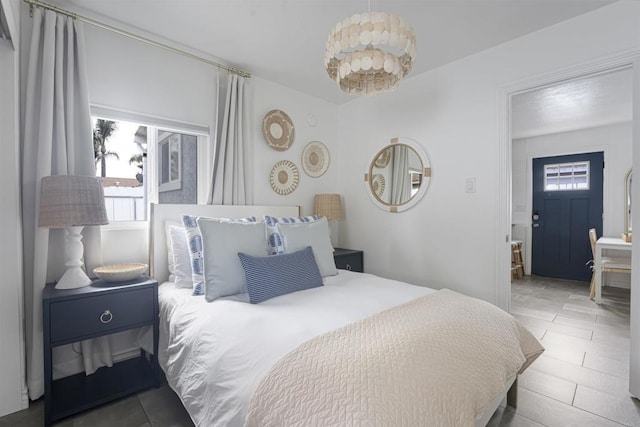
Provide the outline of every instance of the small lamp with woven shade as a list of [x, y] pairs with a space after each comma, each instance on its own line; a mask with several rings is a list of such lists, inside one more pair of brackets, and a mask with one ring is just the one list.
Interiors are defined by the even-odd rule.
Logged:
[[[343, 214], [342, 201], [340, 194], [317, 194], [314, 198], [314, 214], [326, 217], [329, 222], [343, 219], [344, 218]], [[334, 245], [338, 238], [333, 236], [333, 229], [331, 226], [331, 240]]]
[[99, 178], [87, 176], [59, 175], [44, 177], [41, 182], [41, 188], [39, 222], [39, 227], [52, 228], [66, 228], [65, 257], [65, 265], [67, 269], [56, 285], [56, 289], [70, 289], [82, 287], [90, 284], [91, 280], [82, 268], [84, 251], [81, 232], [84, 226], [91, 225], [102, 225], [109, 224], [105, 206], [103, 186]]

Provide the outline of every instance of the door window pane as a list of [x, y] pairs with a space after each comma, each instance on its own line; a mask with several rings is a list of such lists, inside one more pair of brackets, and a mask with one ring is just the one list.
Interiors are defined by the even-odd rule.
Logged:
[[560, 191], [589, 190], [589, 162], [577, 162], [575, 163], [569, 163], [545, 165], [544, 172], [545, 186], [544, 184], [545, 191]]

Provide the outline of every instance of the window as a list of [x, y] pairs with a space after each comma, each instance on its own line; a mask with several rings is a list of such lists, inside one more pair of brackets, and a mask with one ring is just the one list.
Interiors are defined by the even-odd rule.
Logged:
[[560, 191], [589, 190], [589, 173], [590, 163], [588, 162], [581, 162], [545, 165], [544, 169], [545, 191]]
[[144, 156], [146, 152], [147, 138], [147, 127], [133, 122], [117, 121], [99, 118], [93, 118], [93, 139], [96, 168], [96, 175], [101, 177], [105, 196], [105, 204], [109, 221], [146, 220], [146, 205], [144, 183]]
[[159, 137], [158, 150], [158, 186], [159, 192], [180, 190], [182, 188], [181, 183], [181, 135], [176, 133], [161, 132]]
[[[92, 118], [96, 174], [102, 179], [105, 196], [105, 204], [110, 222], [137, 221], [146, 221], [149, 203], [181, 203], [194, 204], [207, 195], [198, 193], [198, 183], [206, 179], [206, 163], [200, 168], [198, 152], [199, 147], [206, 154], [201, 157], [206, 158], [208, 136], [202, 132], [178, 132], [168, 127], [156, 127], [140, 121], [129, 121], [103, 117], [118, 117], [118, 111], [104, 116]], [[185, 124], [185, 128], [197, 126]], [[126, 117], [133, 114], [121, 113]], [[209, 129], [196, 127], [203, 131]]]

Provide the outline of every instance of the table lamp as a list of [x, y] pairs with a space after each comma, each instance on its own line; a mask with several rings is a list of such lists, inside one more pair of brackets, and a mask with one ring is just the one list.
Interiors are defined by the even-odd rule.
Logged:
[[70, 289], [82, 287], [90, 284], [91, 280], [82, 268], [84, 252], [81, 231], [85, 225], [102, 225], [109, 224], [105, 206], [103, 186], [98, 177], [66, 175], [44, 177], [41, 182], [39, 226], [47, 228], [66, 228], [65, 255], [65, 265], [67, 269], [56, 285], [56, 289]]
[[[316, 194], [314, 198], [314, 214], [326, 217], [329, 222], [343, 219], [344, 218], [343, 214], [342, 203], [340, 194]], [[333, 230], [330, 226], [331, 230], [331, 243], [337, 242], [337, 237], [334, 239]]]

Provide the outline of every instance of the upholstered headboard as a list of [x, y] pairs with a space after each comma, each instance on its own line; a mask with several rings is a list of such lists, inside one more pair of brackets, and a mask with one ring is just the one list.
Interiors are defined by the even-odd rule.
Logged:
[[281, 217], [295, 217], [300, 215], [300, 206], [252, 206], [230, 205], [197, 205], [175, 204], [151, 204], [150, 214], [149, 245], [149, 274], [161, 283], [167, 280], [169, 276], [168, 265], [168, 255], [165, 229], [167, 221], [181, 223], [181, 214], [187, 214], [199, 216], [233, 218], [254, 216], [259, 220], [265, 215]]

